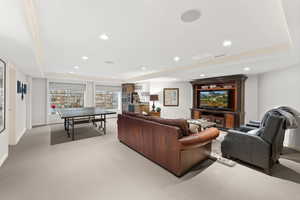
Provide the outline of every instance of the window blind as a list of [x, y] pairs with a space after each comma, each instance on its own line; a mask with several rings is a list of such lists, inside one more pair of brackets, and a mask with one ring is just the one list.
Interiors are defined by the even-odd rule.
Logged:
[[49, 88], [50, 92], [63, 91], [68, 91], [72, 93], [84, 93], [86, 89], [86, 85], [85, 84], [69, 83], [52, 82], [49, 83]]
[[107, 92], [121, 92], [121, 87], [119, 86], [112, 86], [100, 85], [96, 85], [96, 93]]

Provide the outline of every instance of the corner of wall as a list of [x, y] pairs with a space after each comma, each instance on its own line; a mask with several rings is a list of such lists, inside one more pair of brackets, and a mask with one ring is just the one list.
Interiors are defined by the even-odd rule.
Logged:
[[1, 157], [0, 158], [0, 168], [2, 166], [8, 157], [8, 153], [6, 153]]

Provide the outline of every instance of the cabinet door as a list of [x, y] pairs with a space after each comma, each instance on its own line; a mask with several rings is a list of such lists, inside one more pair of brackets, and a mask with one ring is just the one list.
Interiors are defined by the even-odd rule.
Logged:
[[193, 119], [200, 119], [201, 115], [201, 112], [197, 111], [193, 111]]
[[225, 120], [226, 128], [234, 128], [234, 115], [232, 114], [225, 114]]

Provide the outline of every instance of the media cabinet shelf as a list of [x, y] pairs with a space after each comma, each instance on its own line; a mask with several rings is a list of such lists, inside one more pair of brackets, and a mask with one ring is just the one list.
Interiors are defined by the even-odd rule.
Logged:
[[[231, 76], [227, 76], [195, 80], [190, 83], [193, 85], [193, 108], [191, 108], [191, 117], [194, 119], [204, 118], [217, 123], [217, 127], [227, 129], [232, 128], [236, 128], [240, 126], [240, 125], [244, 123], [244, 115], [245, 117], [244, 108], [245, 81], [248, 78], [244, 75], [235, 75]], [[212, 109], [214, 108], [207, 109], [201, 108], [200, 99], [200, 92], [205, 91], [216, 91], [220, 90], [227, 90], [231, 92], [230, 99], [230, 103], [229, 107], [230, 111], [228, 110]]]
[[193, 110], [203, 112], [215, 113], [220, 114], [239, 114], [240, 112], [229, 111], [221, 110], [206, 109], [197, 108], [193, 108], [190, 110]]
[[217, 88], [212, 88], [204, 89], [198, 88], [195, 90], [200, 91], [212, 91], [227, 90], [236, 90], [236, 88], [227, 88], [219, 87]]

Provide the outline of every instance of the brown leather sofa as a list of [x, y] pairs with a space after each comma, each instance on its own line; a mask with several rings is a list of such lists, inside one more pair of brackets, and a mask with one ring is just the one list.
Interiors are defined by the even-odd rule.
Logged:
[[118, 138], [120, 141], [171, 172], [177, 176], [181, 176], [196, 164], [205, 159], [207, 159], [211, 151], [211, 143], [219, 134], [219, 130], [215, 128], [210, 128], [195, 134], [190, 134], [186, 120], [173, 120], [154, 117], [147, 117], [142, 115], [131, 113], [123, 113], [122, 115], [118, 115]]

